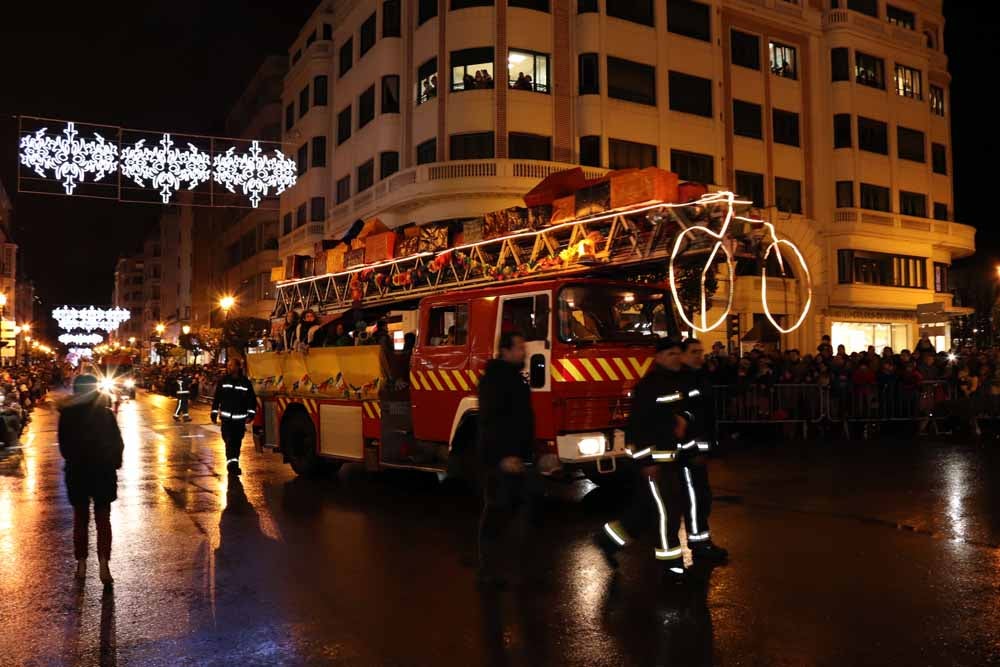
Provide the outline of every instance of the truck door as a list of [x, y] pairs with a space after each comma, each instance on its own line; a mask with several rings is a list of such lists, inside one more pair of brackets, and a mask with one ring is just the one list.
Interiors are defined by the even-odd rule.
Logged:
[[496, 334], [495, 351], [501, 334], [510, 331], [516, 331], [525, 335], [527, 351], [525, 371], [533, 396], [538, 432], [542, 437], [547, 436], [552, 429], [551, 380], [551, 296], [549, 291], [538, 291], [504, 296], [500, 297]]

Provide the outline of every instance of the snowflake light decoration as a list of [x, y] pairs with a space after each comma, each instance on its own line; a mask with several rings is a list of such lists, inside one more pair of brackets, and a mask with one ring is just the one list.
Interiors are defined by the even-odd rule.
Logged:
[[84, 334], [75, 334], [63, 333], [58, 338], [59, 342], [64, 344], [81, 345], [97, 345], [104, 341], [102, 335], [94, 333]]
[[211, 158], [209, 154], [201, 151], [195, 146], [188, 142], [186, 151], [176, 147], [169, 133], [164, 133], [157, 147], [147, 147], [143, 138], [132, 146], [123, 148], [121, 152], [121, 173], [141, 187], [146, 187], [145, 181], [149, 180], [152, 187], [158, 188], [163, 203], [168, 204], [173, 194], [186, 183], [188, 189], [192, 190], [211, 178]]
[[216, 155], [213, 161], [215, 181], [234, 194], [236, 187], [241, 187], [244, 194], [249, 196], [252, 206], [257, 208], [262, 197], [267, 196], [273, 187], [275, 195], [296, 184], [297, 166], [295, 161], [287, 157], [280, 150], [275, 150], [273, 157], [263, 155], [258, 140], [253, 140], [249, 151], [241, 154], [235, 154], [235, 147], [229, 148], [224, 154]]
[[87, 331], [101, 330], [109, 332], [116, 330], [120, 324], [130, 319], [130, 311], [121, 307], [104, 310], [92, 307], [76, 309], [64, 306], [53, 310], [52, 315], [62, 330], [69, 331], [80, 329]]
[[93, 140], [76, 137], [79, 133], [73, 122], [68, 122], [60, 137], [47, 135], [47, 128], [41, 128], [34, 133], [22, 137], [20, 141], [20, 163], [44, 178], [48, 177], [47, 172], [51, 171], [54, 178], [61, 180], [67, 195], [72, 195], [75, 188], [90, 174], [95, 182], [103, 179], [105, 175], [116, 170], [118, 166], [118, 147], [95, 132]]

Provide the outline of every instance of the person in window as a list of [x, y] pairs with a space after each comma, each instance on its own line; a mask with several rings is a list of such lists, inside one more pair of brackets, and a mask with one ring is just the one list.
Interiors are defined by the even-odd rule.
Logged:
[[485, 69], [482, 70], [483, 78], [483, 86], [481, 87], [488, 88], [493, 88], [494, 82], [492, 77], [490, 73]]
[[427, 96], [429, 98], [436, 97], [437, 91], [437, 75], [435, 74], [430, 77], [430, 83]]
[[456, 329], [456, 325], [451, 325], [448, 329], [447, 334], [444, 338], [441, 344], [446, 346], [455, 345], [457, 344]]
[[303, 314], [302, 319], [298, 326], [295, 341], [297, 349], [307, 353], [309, 348], [316, 346], [322, 346], [324, 337], [321, 331], [321, 325], [315, 313], [312, 309], [308, 309]]
[[512, 87], [519, 90], [530, 90], [530, 86], [528, 83], [524, 73], [520, 72], [514, 82]]
[[482, 74], [482, 70], [477, 70], [474, 77], [466, 73], [464, 80], [465, 82], [465, 89], [471, 89], [475, 88], [477, 89], [485, 87]]
[[338, 322], [335, 327], [333, 339], [333, 345], [336, 347], [354, 346], [354, 341], [348, 333], [343, 322]]
[[278, 351], [293, 351], [299, 323], [299, 315], [294, 311], [288, 311], [285, 316], [284, 325], [278, 341], [275, 341]]

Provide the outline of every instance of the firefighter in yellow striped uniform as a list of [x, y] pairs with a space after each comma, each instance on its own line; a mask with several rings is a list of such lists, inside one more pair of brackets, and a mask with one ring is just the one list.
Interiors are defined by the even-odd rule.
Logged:
[[616, 553], [640, 536], [653, 522], [656, 526], [655, 558], [665, 564], [665, 577], [672, 582], [682, 582], [686, 575], [679, 535], [685, 504], [677, 460], [687, 448], [697, 445], [686, 442], [686, 428], [689, 418], [685, 411], [685, 390], [680, 343], [667, 339], [657, 341], [655, 358], [650, 370], [635, 386], [628, 429], [630, 442], [628, 452], [637, 464], [639, 474], [632, 501], [621, 520], [608, 522], [594, 539], [612, 567], [617, 567]]

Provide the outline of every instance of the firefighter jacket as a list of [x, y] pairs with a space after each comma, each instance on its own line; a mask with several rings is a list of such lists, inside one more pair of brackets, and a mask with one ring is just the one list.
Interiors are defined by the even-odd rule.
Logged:
[[254, 418], [256, 411], [256, 398], [252, 383], [246, 377], [227, 374], [221, 378], [216, 386], [212, 409], [212, 416], [218, 416], [227, 421], [243, 421]]
[[175, 397], [179, 399], [190, 398], [191, 390], [191, 379], [186, 375], [183, 374], [176, 377], [177, 388], [175, 392]]
[[684, 373], [671, 371], [655, 364], [653, 368], [635, 385], [632, 398], [632, 406], [628, 425], [629, 445], [626, 452], [634, 459], [649, 459], [657, 463], [673, 462], [686, 446], [674, 435], [678, 416], [691, 419], [686, 407], [687, 400]]
[[686, 399], [684, 409], [689, 417], [686, 441], [693, 441], [696, 445], [691, 449], [703, 454], [709, 451], [715, 436], [715, 420], [712, 385], [707, 373], [702, 369], [687, 369], [684, 373], [685, 395]]

